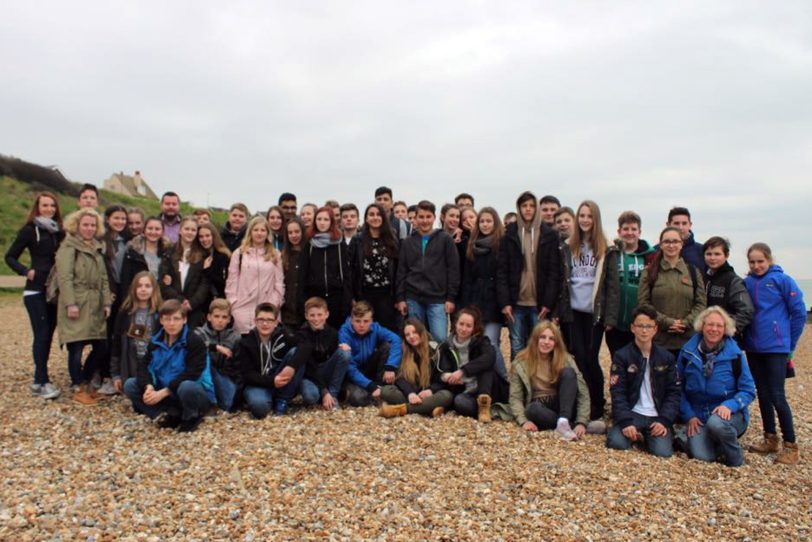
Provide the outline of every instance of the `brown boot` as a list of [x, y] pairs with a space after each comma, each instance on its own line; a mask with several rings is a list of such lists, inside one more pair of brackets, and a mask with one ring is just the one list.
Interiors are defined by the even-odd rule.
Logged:
[[438, 406], [433, 409], [431, 414], [433, 418], [436, 418], [442, 416], [445, 412], [445, 408], [441, 406]]
[[380, 416], [386, 418], [391, 418], [395, 417], [404, 416], [407, 414], [407, 405], [405, 404], [391, 405], [386, 403], [382, 403], [379, 413]]
[[86, 406], [93, 406], [98, 404], [98, 400], [92, 396], [88, 390], [88, 385], [84, 384], [80, 386], [78, 391], [73, 393], [72, 400], [77, 403]]
[[776, 463], [787, 465], [793, 465], [799, 463], [800, 455], [797, 443], [783, 442], [783, 449], [777, 456], [775, 460]]
[[748, 446], [748, 451], [755, 453], [762, 454], [775, 453], [779, 451], [779, 445], [780, 443], [779, 438], [776, 434], [770, 433], [764, 433], [764, 437], [762, 441]]
[[477, 397], [478, 411], [478, 421], [481, 423], [487, 423], [491, 422], [491, 416], [490, 412], [491, 406], [492, 401], [490, 395], [482, 394]]

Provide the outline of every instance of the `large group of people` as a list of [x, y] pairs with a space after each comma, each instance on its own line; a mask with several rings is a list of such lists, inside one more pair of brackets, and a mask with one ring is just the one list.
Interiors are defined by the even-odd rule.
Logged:
[[[292, 403], [332, 410], [376, 404], [385, 418], [413, 414], [436, 417], [452, 411], [487, 424], [493, 418], [514, 421], [525, 431], [553, 430], [567, 441], [605, 432], [608, 448], [627, 449], [637, 444], [656, 456], [669, 457], [677, 447], [696, 459], [740, 466], [745, 458], [739, 439], [749, 424], [749, 404], [757, 397], [765, 436], [749, 448], [752, 453], [775, 454], [777, 463], [794, 464], [799, 458], [792, 413], [785, 394], [785, 380], [795, 374], [792, 356], [805, 325], [805, 306], [798, 285], [775, 264], [769, 245], [755, 242], [747, 251], [749, 274], [742, 280], [728, 263], [730, 244], [719, 235], [702, 244], [694, 239], [690, 212], [684, 207], [672, 208], [655, 246], [642, 239], [640, 215], [626, 210], [617, 219], [617, 239], [609, 241], [597, 202], [585, 200], [572, 210], [550, 194], [539, 198], [529, 190], [518, 195], [515, 211], [502, 216], [491, 206], [475, 210], [473, 195], [461, 194], [440, 209], [426, 200], [411, 205], [394, 200], [391, 188], [379, 187], [362, 214], [354, 203], [298, 204], [295, 194], [285, 193], [265, 212], [252, 215], [244, 203], [233, 204], [221, 229], [206, 208], [181, 217], [179, 195], [169, 191], [161, 197], [161, 215], [148, 217], [141, 209], [111, 205], [99, 213], [96, 187], [83, 186], [76, 211], [63, 218], [55, 193], [38, 193], [26, 221], [5, 255], [9, 267], [27, 278], [23, 295], [33, 334], [34, 379], [30, 392], [48, 400], [62, 393], [49, 377], [48, 362], [54, 330], [67, 353], [72, 400], [90, 407], [109, 395], [125, 394], [137, 412], [155, 419], [160, 427], [194, 432], [209, 411], [247, 409], [254, 418], [286, 414]], [[609, 413], [599, 352], [604, 339], [611, 354]], [[508, 326], [510, 359], [502, 354], [502, 327]]]

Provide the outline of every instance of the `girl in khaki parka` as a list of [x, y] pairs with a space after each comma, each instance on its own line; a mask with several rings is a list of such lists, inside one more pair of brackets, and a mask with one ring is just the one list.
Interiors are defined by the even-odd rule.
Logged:
[[96, 211], [91, 209], [80, 209], [67, 217], [65, 224], [66, 237], [56, 254], [56, 265], [59, 288], [57, 328], [61, 345], [67, 345], [69, 371], [74, 392], [73, 399], [82, 404], [95, 404], [97, 399], [88, 386], [95, 370], [92, 353], [82, 368], [81, 356], [85, 344], [91, 344], [95, 354], [102, 346], [102, 342], [107, 338], [106, 320], [110, 310], [111, 300], [108, 277], [103, 254], [102, 244], [97, 240], [103, 233], [102, 219]]

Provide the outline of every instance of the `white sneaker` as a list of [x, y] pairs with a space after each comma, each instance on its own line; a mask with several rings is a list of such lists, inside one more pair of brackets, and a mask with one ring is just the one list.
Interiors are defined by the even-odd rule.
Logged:
[[60, 396], [62, 392], [53, 384], [49, 382], [41, 386], [41, 391], [40, 396], [44, 399], [54, 399]]
[[118, 392], [114, 386], [110, 378], [105, 378], [102, 383], [98, 390], [98, 394], [109, 395], [116, 395]]
[[33, 396], [34, 395], [40, 395], [42, 391], [42, 385], [34, 383], [35, 384], [30, 384], [29, 388]]
[[565, 419], [562, 419], [558, 421], [555, 431], [562, 439], [570, 441], [577, 440], [577, 436], [570, 426], [569, 421]]

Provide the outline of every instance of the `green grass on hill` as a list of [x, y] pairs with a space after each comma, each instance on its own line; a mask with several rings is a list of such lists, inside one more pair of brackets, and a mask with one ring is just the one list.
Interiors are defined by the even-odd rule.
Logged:
[[[20, 181], [6, 176], [0, 176], [0, 218], [0, 249], [4, 257], [7, 249], [15, 238], [18, 231], [23, 225], [34, 200], [37, 190], [32, 190], [29, 184]], [[99, 196], [101, 209], [113, 204], [118, 204], [128, 207], [139, 207], [143, 209], [148, 217], [159, 213], [160, 206], [159, 201], [140, 198], [136, 198], [118, 194], [102, 189]], [[75, 210], [77, 206], [75, 197], [61, 194], [57, 194], [61, 210], [64, 216]], [[214, 222], [220, 227], [226, 220], [227, 213], [223, 212], [212, 211]], [[14, 273], [6, 264], [4, 259], [0, 263], [0, 275], [9, 275]], [[191, 213], [194, 208], [187, 204], [182, 204], [181, 211], [184, 215]], [[28, 263], [28, 255], [26, 251], [20, 260]]]

